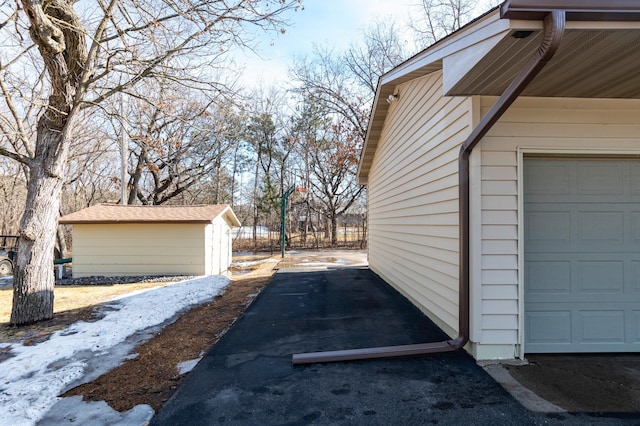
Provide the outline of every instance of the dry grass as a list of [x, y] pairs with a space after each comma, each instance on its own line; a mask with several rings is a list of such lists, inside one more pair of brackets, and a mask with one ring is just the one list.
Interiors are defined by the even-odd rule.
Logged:
[[[56, 286], [54, 292], [54, 314], [84, 309], [110, 301], [119, 296], [144, 290], [166, 286], [170, 282], [142, 282], [138, 283], [76, 286], [74, 285]], [[271, 275], [278, 256], [257, 255], [259, 256], [245, 256], [238, 259], [245, 261], [263, 261], [271, 258], [272, 262], [259, 263], [248, 268], [251, 272], [232, 277], [236, 279], [245, 279]], [[13, 294], [12, 287], [0, 289], [0, 325], [7, 325], [10, 319]]]
[[[54, 293], [54, 313], [58, 313], [85, 308], [107, 302], [118, 296], [131, 293], [138, 291], [165, 286], [170, 283], [153, 282], [155, 283], [137, 283], [122, 285], [101, 285], [79, 286], [56, 286]], [[12, 302], [12, 287], [0, 289], [0, 324], [5, 324], [9, 322]]]

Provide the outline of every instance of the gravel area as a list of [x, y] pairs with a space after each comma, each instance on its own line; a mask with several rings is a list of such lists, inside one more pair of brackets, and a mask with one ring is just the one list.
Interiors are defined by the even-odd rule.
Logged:
[[69, 277], [60, 279], [56, 279], [55, 285], [96, 285], [125, 284], [145, 282], [176, 282], [195, 278], [195, 276], [186, 276], [164, 275], [160, 276], [152, 275], [147, 276], [94, 276], [74, 278]]
[[[55, 285], [59, 286], [70, 285], [105, 285], [128, 284], [144, 282], [156, 282], [160, 283], [181, 281], [196, 278], [196, 276], [178, 275], [163, 275], [159, 276], [155, 275], [147, 276], [96, 276], [73, 278], [66, 276], [61, 279], [56, 278]], [[2, 276], [0, 279], [0, 289], [12, 287], [12, 276]]]

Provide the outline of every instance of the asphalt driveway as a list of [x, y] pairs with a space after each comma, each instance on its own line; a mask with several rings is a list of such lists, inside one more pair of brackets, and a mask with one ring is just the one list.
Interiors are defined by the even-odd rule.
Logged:
[[387, 360], [375, 360], [301, 366], [292, 366], [291, 355], [295, 353], [441, 341], [445, 336], [433, 323], [409, 302], [365, 267], [330, 267], [320, 270], [281, 270], [245, 313], [219, 342], [201, 361], [174, 395], [152, 421], [151, 425], [202, 425], [223, 424], [246, 425], [372, 425], [471, 424], [476, 425], [609, 424], [640, 424], [638, 420], [627, 415], [570, 413], [536, 413], [529, 411], [514, 399], [464, 351]]

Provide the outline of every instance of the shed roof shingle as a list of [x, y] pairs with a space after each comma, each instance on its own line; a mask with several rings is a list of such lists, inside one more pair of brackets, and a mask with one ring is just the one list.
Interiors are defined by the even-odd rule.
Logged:
[[233, 226], [241, 226], [238, 220], [229, 205], [163, 206], [117, 205], [111, 204], [98, 204], [64, 216], [59, 219], [60, 224], [141, 223], [209, 223], [219, 216], [225, 215]]

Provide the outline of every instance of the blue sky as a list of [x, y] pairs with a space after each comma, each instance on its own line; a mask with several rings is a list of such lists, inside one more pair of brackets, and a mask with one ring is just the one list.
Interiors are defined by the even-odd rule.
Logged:
[[244, 62], [247, 68], [243, 80], [248, 84], [262, 80], [266, 87], [273, 82], [281, 81], [286, 78], [288, 68], [296, 58], [301, 58], [312, 53], [314, 43], [325, 46], [335, 46], [336, 49], [341, 50], [362, 39], [361, 33], [378, 17], [393, 17], [405, 19], [408, 15], [411, 6], [417, 0], [304, 0], [304, 10], [291, 14], [292, 26], [287, 29], [285, 34], [275, 36], [271, 35], [262, 39], [259, 51], [263, 59], [258, 58], [253, 54], [239, 55], [238, 62]]
[[[303, 0], [304, 10], [291, 14], [292, 27], [287, 28], [285, 35], [271, 35], [263, 37], [259, 50], [262, 59], [251, 53], [237, 56], [237, 61], [246, 67], [242, 80], [248, 85], [253, 85], [261, 81], [267, 87], [271, 84], [286, 80], [288, 67], [292, 64], [295, 58], [302, 58], [312, 53], [314, 43], [323, 46], [333, 46], [338, 50], [342, 50], [362, 39], [362, 32], [377, 19], [394, 19], [399, 24], [406, 22], [411, 11], [415, 11], [414, 5], [421, 0]], [[487, 3], [493, 0], [481, 0], [477, 3]]]

